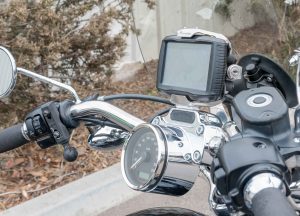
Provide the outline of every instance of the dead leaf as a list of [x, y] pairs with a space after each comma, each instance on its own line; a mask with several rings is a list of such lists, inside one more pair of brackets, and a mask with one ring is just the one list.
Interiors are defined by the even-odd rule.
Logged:
[[13, 159], [10, 159], [5, 163], [4, 168], [5, 169], [9, 169], [13, 167], [14, 166], [14, 162]]
[[20, 176], [20, 172], [16, 170], [13, 170], [13, 172], [11, 176], [13, 178], [19, 178]]
[[24, 161], [25, 163], [25, 158], [18, 158], [14, 160], [14, 166], [16, 166], [22, 164]]
[[36, 177], [40, 177], [43, 176], [43, 171], [31, 171], [28, 173]]
[[21, 193], [23, 194], [21, 195], [27, 199], [29, 198], [28, 194], [26, 190], [22, 189]]
[[47, 182], [48, 180], [49, 179], [44, 176], [43, 176], [38, 180], [42, 182]]

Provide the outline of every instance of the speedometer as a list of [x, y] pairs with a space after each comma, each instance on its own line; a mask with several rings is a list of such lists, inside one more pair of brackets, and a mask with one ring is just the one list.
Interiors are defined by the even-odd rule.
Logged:
[[[178, 127], [167, 127], [162, 125], [142, 124], [133, 129], [131, 137], [127, 141], [123, 147], [121, 163], [123, 177], [130, 188], [140, 191], [149, 192], [179, 196], [185, 194], [192, 186], [199, 172], [198, 162], [201, 162], [201, 153], [205, 145], [200, 145], [196, 142], [199, 138], [199, 135], [187, 134]], [[189, 140], [195, 140], [194, 144], [190, 143]]]
[[122, 156], [122, 172], [126, 182], [131, 188], [139, 190], [148, 190], [152, 187], [156, 185], [161, 177], [162, 172], [165, 164], [166, 158], [166, 144], [159, 129], [152, 125], [147, 124], [143, 124], [136, 128], [134, 132], [127, 142], [124, 146]]

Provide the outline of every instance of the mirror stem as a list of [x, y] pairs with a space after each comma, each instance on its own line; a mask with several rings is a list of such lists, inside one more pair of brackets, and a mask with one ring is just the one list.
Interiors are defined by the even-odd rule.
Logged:
[[298, 60], [296, 80], [297, 94], [298, 102], [298, 106], [299, 108], [300, 100], [300, 76], [299, 78], [300, 74], [300, 50], [295, 50], [296, 52], [296, 54], [298, 57], [297, 61]]
[[44, 76], [37, 74], [25, 69], [21, 68], [17, 68], [18, 73], [19, 73], [32, 78], [35, 79], [36, 79], [45, 83], [51, 84], [58, 87], [63, 89], [71, 93], [75, 99], [77, 104], [81, 103], [81, 101], [78, 95], [74, 89], [70, 86], [60, 82], [56, 81]]

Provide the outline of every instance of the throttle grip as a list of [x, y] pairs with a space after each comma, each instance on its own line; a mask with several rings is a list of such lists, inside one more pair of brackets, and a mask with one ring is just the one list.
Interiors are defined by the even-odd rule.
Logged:
[[0, 153], [6, 152], [19, 147], [29, 142], [23, 135], [22, 130], [23, 124], [19, 123], [21, 124], [18, 124], [0, 131]]
[[254, 215], [255, 216], [271, 216], [269, 215], [276, 216], [296, 216], [296, 211], [292, 208], [284, 194], [279, 190], [276, 188], [267, 188], [260, 191], [260, 192], [255, 195], [252, 201], [252, 211]]

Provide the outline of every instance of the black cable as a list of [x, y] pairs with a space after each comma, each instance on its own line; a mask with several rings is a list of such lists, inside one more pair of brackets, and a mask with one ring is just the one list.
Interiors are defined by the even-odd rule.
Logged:
[[115, 94], [117, 95], [112, 95], [100, 97], [100, 100], [106, 101], [110, 101], [120, 99], [133, 99], [144, 100], [148, 100], [152, 101], [166, 104], [174, 106], [174, 104], [167, 99], [166, 99], [159, 97], [146, 95], [136, 94]]
[[93, 124], [90, 126], [94, 126], [97, 125], [104, 127], [102, 126], [107, 126], [117, 128], [115, 129], [120, 129], [124, 130], [125, 129], [112, 122], [108, 120], [101, 120], [94, 117], [81, 117], [76, 119], [77, 120], [83, 121]]
[[133, 22], [134, 29], [135, 33], [134, 31], [136, 37], [139, 49], [143, 60], [144, 66], [144, 67], [146, 70], [149, 75], [149, 71], [148, 68], [146, 64], [145, 58], [143, 53], [142, 50], [139, 38], [136, 31], [137, 31], [137, 29], [135, 21], [135, 17], [133, 11], [132, 9], [131, 14]]
[[155, 117], [163, 115], [169, 112], [171, 108], [167, 108], [162, 110], [161, 110], [151, 117], [151, 118], [147, 121], [151, 123], [154, 119]]

